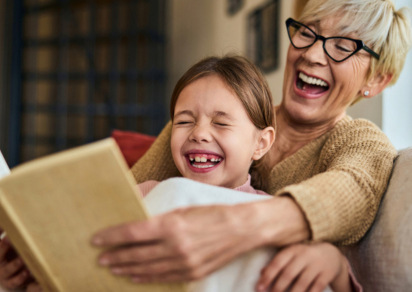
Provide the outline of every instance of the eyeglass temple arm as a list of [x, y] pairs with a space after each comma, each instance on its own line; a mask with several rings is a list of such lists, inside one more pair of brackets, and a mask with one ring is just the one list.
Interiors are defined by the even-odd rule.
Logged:
[[378, 54], [371, 49], [365, 45], [363, 45], [363, 49], [369, 53], [378, 60], [380, 59], [380, 58], [379, 54]]

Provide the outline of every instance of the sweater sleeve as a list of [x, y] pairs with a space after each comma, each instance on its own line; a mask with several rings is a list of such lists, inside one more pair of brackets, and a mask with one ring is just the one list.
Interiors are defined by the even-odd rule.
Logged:
[[137, 183], [141, 183], [150, 180], [161, 181], [171, 177], [180, 176], [180, 175], [173, 161], [170, 146], [170, 142], [172, 126], [171, 120], [163, 129], [147, 152], [132, 166], [131, 171]]
[[320, 158], [322, 172], [300, 183], [288, 186], [278, 191], [276, 195], [290, 195], [297, 203], [305, 215], [311, 231], [312, 239], [316, 241], [323, 240], [343, 245], [355, 243], [364, 235], [371, 225], [377, 212], [383, 194], [386, 188], [397, 152], [383, 133], [375, 126], [365, 120], [357, 120], [356, 123], [352, 123], [333, 132], [323, 148]]

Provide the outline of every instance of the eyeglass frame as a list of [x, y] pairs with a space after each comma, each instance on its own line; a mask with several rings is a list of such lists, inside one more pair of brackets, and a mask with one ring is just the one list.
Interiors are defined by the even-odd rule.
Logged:
[[[286, 23], [287, 33], [290, 41], [293, 47], [297, 49], [303, 49], [308, 48], [315, 44], [320, 39], [323, 43], [322, 47], [327, 56], [336, 62], [342, 62], [346, 60], [358, 52], [363, 49], [374, 57], [378, 60], [380, 59], [380, 55], [375, 52], [367, 46], [366, 46], [362, 40], [345, 37], [338, 36], [332, 37], [325, 37], [316, 33], [306, 25], [297, 21], [292, 18], [287, 18]], [[357, 45], [356, 49], [349, 55], [343, 59], [338, 61], [331, 56], [328, 52], [325, 47], [325, 42], [329, 39], [344, 39], [352, 41]], [[314, 34], [315, 38], [313, 42], [309, 45], [302, 47], [298, 47], [293, 43], [292, 38], [289, 32], [289, 28], [293, 23], [297, 23], [307, 29]]]

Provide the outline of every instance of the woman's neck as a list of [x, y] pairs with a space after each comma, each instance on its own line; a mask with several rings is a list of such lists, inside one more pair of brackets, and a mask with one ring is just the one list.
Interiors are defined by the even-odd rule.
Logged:
[[276, 138], [271, 151], [270, 158], [272, 166], [273, 166], [284, 159], [290, 156], [307, 144], [326, 133], [334, 127], [338, 121], [342, 119], [346, 115], [343, 115], [333, 120], [317, 124], [305, 124], [297, 122], [290, 118], [290, 116], [286, 113], [280, 107], [276, 107], [276, 121], [277, 123]]

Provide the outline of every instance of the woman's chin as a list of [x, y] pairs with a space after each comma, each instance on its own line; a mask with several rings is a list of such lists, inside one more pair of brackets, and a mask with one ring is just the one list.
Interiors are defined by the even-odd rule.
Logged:
[[289, 104], [291, 105], [286, 104], [282, 109], [286, 112], [286, 116], [290, 119], [290, 121], [296, 124], [311, 124], [316, 123], [319, 118], [322, 114], [318, 112], [318, 110], [308, 106], [305, 106], [301, 104]]

